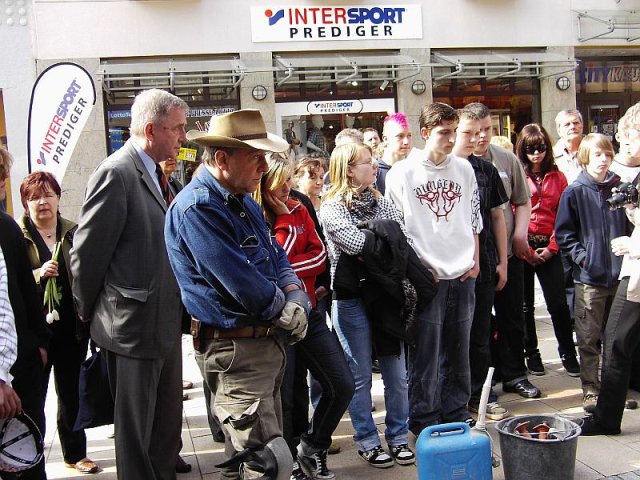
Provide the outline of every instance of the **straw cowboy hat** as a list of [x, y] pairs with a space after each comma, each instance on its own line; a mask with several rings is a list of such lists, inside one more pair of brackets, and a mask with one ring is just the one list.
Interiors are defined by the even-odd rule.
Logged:
[[274, 152], [282, 152], [289, 149], [289, 144], [283, 139], [276, 135], [267, 132], [263, 118], [259, 110], [252, 109], [244, 109], [221, 115], [212, 117], [210, 123], [209, 130], [205, 132], [191, 129], [187, 134], [188, 139], [202, 145], [219, 147], [252, 148]]

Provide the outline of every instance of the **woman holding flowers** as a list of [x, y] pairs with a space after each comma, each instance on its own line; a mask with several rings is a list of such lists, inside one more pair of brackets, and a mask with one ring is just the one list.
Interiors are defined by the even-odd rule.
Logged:
[[57, 426], [66, 465], [83, 473], [96, 473], [99, 467], [86, 456], [86, 437], [84, 431], [73, 431], [78, 409], [79, 395], [78, 390], [80, 365], [86, 357], [88, 342], [88, 331], [76, 314], [71, 294], [70, 255], [76, 224], [61, 217], [58, 210], [61, 189], [53, 174], [46, 172], [35, 172], [26, 177], [20, 187], [21, 200], [26, 213], [18, 220], [24, 235], [36, 283], [41, 287], [43, 304], [53, 336], [51, 340], [48, 363], [45, 367], [42, 381], [45, 398], [52, 366], [58, 399]]

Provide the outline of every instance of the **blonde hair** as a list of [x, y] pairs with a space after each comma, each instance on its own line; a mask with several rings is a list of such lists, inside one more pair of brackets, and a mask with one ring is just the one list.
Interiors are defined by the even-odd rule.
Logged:
[[265, 213], [265, 203], [263, 200], [263, 192], [276, 190], [286, 183], [286, 181], [293, 176], [294, 166], [291, 160], [282, 153], [271, 152], [266, 154], [266, 159], [270, 169], [264, 174], [258, 187], [252, 194], [253, 199], [262, 207], [263, 213]]
[[514, 146], [513, 144], [508, 137], [504, 136], [493, 136], [490, 141], [490, 144], [493, 144], [499, 146], [512, 152], [514, 151]]
[[596, 133], [590, 133], [582, 139], [577, 156], [578, 161], [583, 168], [589, 164], [589, 159], [592, 148], [597, 147], [604, 151], [609, 153], [613, 159], [615, 153], [614, 148], [608, 137], [602, 134]]
[[627, 135], [627, 129], [634, 128], [640, 129], [640, 101], [634, 105], [630, 107], [620, 119], [618, 123], [618, 127], [622, 134]]
[[[355, 165], [357, 159], [362, 151], [366, 150], [371, 153], [370, 147], [364, 144], [354, 143], [348, 143], [335, 147], [331, 155], [329, 167], [329, 175], [331, 187], [322, 200], [325, 201], [335, 198], [346, 205], [350, 210], [354, 196], [358, 196], [358, 186], [354, 186], [349, 175], [349, 168]], [[371, 186], [368, 187], [374, 194], [377, 200], [381, 194]]]

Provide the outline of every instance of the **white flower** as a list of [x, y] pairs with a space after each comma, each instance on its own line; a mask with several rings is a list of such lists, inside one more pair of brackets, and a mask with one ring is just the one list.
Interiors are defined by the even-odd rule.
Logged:
[[51, 312], [46, 315], [46, 321], [48, 324], [52, 324], [54, 320], [54, 317], [52, 313]]
[[55, 309], [51, 312], [53, 317], [53, 318], [55, 321], [59, 321], [60, 319], [59, 313], [58, 313], [56, 309]]

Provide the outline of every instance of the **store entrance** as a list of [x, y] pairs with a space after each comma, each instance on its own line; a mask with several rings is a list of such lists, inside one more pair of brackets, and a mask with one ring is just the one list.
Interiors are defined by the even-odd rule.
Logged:
[[640, 92], [618, 92], [614, 93], [595, 93], [579, 94], [577, 97], [578, 108], [582, 114], [585, 124], [585, 133], [600, 133], [609, 137], [617, 151], [619, 145], [616, 139], [616, 135], [619, 121], [629, 107], [640, 101]]

